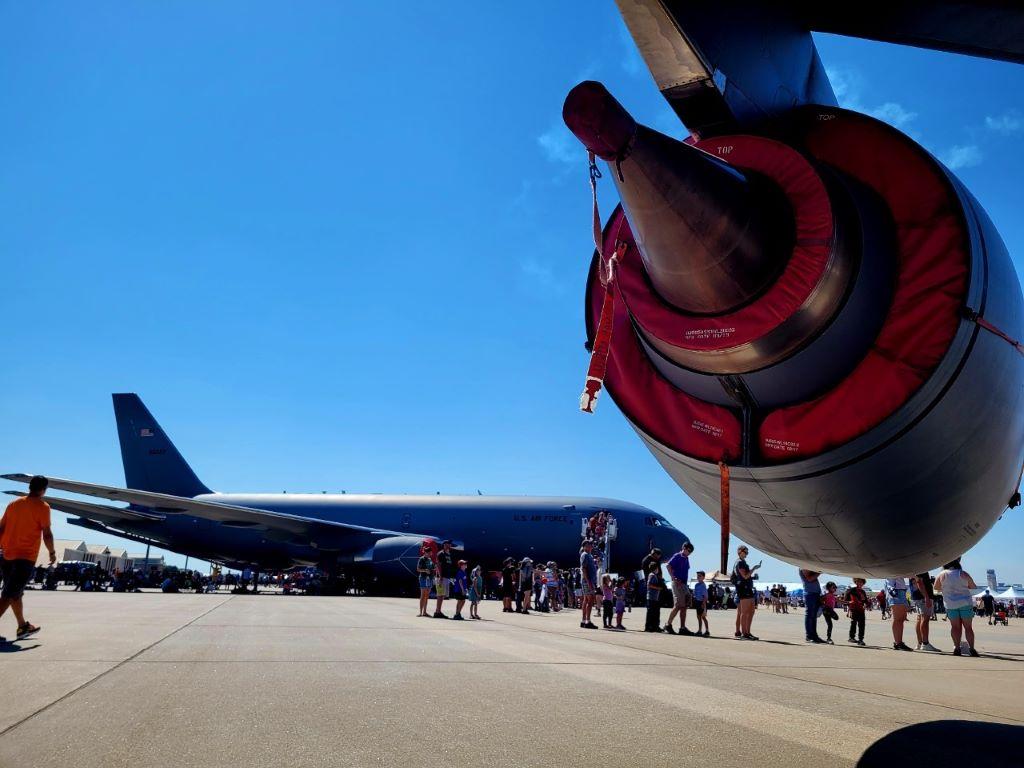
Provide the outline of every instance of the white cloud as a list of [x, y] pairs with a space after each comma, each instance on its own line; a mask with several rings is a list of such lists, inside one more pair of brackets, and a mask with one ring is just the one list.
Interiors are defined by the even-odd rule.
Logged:
[[563, 123], [558, 122], [536, 139], [549, 161], [560, 163], [585, 163], [586, 151]]
[[952, 170], [956, 170], [978, 166], [983, 161], [983, 155], [980, 149], [977, 145], [971, 144], [969, 145], [956, 145], [941, 154], [940, 158], [945, 165]]
[[566, 289], [555, 276], [550, 266], [542, 263], [533, 258], [528, 258], [519, 263], [520, 270], [528, 286], [537, 294], [556, 295], [562, 295]]
[[843, 108], [867, 114], [890, 124], [898, 129], [905, 130], [911, 122], [917, 118], [917, 113], [909, 110], [898, 102], [886, 102], [877, 106], [870, 106], [864, 103], [862, 94], [865, 89], [865, 83], [861, 74], [856, 70], [840, 68], [826, 68], [826, 73], [831, 83], [839, 105]]
[[839, 105], [844, 108], [857, 110], [861, 107], [859, 97], [863, 82], [861, 76], [853, 70], [832, 68], [826, 68], [826, 74], [831, 84]]
[[869, 114], [878, 119], [888, 123], [893, 126], [899, 129], [903, 128], [917, 117], [917, 112], [912, 112], [907, 110], [899, 104], [894, 102], [887, 102], [877, 107], [870, 110]]
[[987, 128], [1003, 135], [1011, 135], [1020, 131], [1024, 128], [1024, 119], [1018, 111], [1012, 110], [998, 116], [986, 116], [985, 120], [985, 124]]

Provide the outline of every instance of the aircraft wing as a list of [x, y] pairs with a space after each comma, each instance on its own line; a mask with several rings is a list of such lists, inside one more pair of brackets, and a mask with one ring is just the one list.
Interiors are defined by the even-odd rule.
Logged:
[[[165, 519], [164, 515], [128, 508], [97, 504], [48, 496], [44, 496], [43, 500], [49, 504], [52, 508], [62, 512], [91, 518], [96, 517], [112, 520], [125, 521], [132, 520], [159, 521]], [[7, 495], [25, 497], [27, 493], [16, 491], [5, 491]]]
[[[406, 531], [402, 532], [240, 506], [165, 494], [106, 486], [56, 478], [48, 478], [50, 489], [123, 502], [150, 510], [149, 519], [160, 519], [166, 515], [185, 514], [219, 523], [228, 527], [266, 531], [269, 537], [297, 544], [309, 545], [325, 550], [343, 548], [356, 544], [357, 540], [368, 541], [398, 536], [430, 536]], [[126, 520], [129, 515], [141, 515], [133, 509], [91, 504], [64, 499], [49, 498], [48, 502], [60, 510], [73, 512], [87, 518], [91, 516], [119, 516]], [[31, 475], [17, 473], [0, 476], [4, 479], [22, 483], [29, 483]]]
[[788, 3], [770, 3], [759, 0], [721, 0], [715, 3], [700, 3], [683, 0], [615, 0], [624, 21], [663, 96], [691, 132], [703, 137], [743, 131], [743, 127], [774, 119], [800, 104], [835, 105], [836, 99], [810, 33], [825, 32], [1024, 63], [1024, 6], [1002, 0], [904, 0], [864, 0], [858, 3], [799, 0]]
[[900, 2], [869, 0], [856, 3], [805, 1], [796, 4], [796, 14], [807, 29], [958, 53], [1024, 64], [1024, 6], [1002, 0], [904, 0]]

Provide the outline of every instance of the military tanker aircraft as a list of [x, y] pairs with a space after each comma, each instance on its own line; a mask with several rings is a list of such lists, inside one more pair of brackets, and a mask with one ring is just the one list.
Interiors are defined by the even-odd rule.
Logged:
[[565, 98], [563, 120], [591, 154], [592, 181], [602, 173], [593, 158], [603, 159], [622, 203], [601, 227], [595, 194], [595, 250], [587, 284], [585, 312], [592, 361], [580, 407], [590, 412], [603, 385], [662, 467], [708, 514], [749, 543], [787, 562], [831, 573], [882, 577], [919, 573], [959, 556], [979, 541], [1008, 507], [1017, 506], [1024, 453], [1024, 315], [1019, 280], [1006, 248], [985, 212], [957, 176], [907, 135], [872, 117], [839, 107], [810, 32], [823, 31], [1024, 63], [1024, 11], [1004, 2], [792, 3], [617, 0], [623, 18], [660, 91], [690, 134], [682, 142], [639, 124], [599, 82], [581, 82]]
[[[51, 496], [45, 499], [54, 509], [76, 516], [68, 521], [87, 528], [162, 547], [175, 552], [237, 568], [277, 570], [298, 566], [317, 566], [330, 575], [343, 572], [384, 588], [412, 586], [421, 542], [449, 540], [475, 564], [497, 569], [507, 556], [553, 559], [565, 566], [578, 563], [583, 521], [603, 509], [616, 519], [617, 536], [610, 546], [610, 567], [635, 568], [653, 545], [667, 552], [677, 550], [688, 538], [659, 514], [641, 506], [618, 500], [584, 497], [316, 494], [227, 494], [214, 492], [202, 483], [136, 393], [112, 395], [127, 488], [112, 487], [49, 477], [49, 489], [125, 503], [122, 507]], [[29, 474], [7, 474], [4, 479], [28, 483]]]

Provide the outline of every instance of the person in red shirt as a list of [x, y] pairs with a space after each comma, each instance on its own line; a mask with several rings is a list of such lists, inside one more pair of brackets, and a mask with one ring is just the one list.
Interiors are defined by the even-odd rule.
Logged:
[[18, 625], [16, 638], [21, 639], [39, 631], [39, 627], [25, 620], [23, 612], [22, 597], [25, 588], [34, 571], [40, 545], [40, 534], [47, 547], [51, 566], [56, 560], [53, 537], [50, 525], [50, 507], [42, 498], [48, 485], [47, 478], [35, 475], [30, 482], [28, 495], [11, 503], [0, 521], [0, 551], [4, 557], [0, 561], [3, 583], [0, 593], [0, 618], [9, 607], [13, 609]]
[[887, 618], [891, 615], [888, 604], [888, 598], [884, 589], [878, 592], [877, 599], [881, 613], [881, 617], [883, 620]]
[[866, 617], [866, 610], [868, 598], [864, 589], [865, 579], [859, 577], [854, 579], [854, 585], [847, 590], [844, 596], [844, 601], [848, 608], [851, 622], [848, 642], [864, 646], [864, 640]]

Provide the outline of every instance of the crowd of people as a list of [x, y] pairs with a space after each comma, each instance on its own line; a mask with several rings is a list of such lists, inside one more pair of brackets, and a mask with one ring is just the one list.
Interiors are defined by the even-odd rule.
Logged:
[[[799, 606], [804, 610], [804, 634], [806, 643], [834, 645], [842, 610], [848, 623], [847, 643], [865, 646], [866, 613], [877, 606], [890, 619], [893, 650], [942, 653], [930, 640], [930, 623], [937, 619], [936, 604], [945, 609], [943, 618], [949, 622], [954, 655], [978, 656], [972, 623], [974, 616], [973, 591], [977, 587], [958, 559], [946, 564], [935, 579], [925, 572], [909, 578], [890, 578], [878, 594], [869, 593], [862, 577], [843, 589], [833, 580], [821, 585], [820, 573], [806, 569], [798, 570], [802, 585], [799, 595], [791, 595], [782, 583], [757, 591], [754, 580], [762, 563], [748, 564], [749, 548], [740, 544], [726, 587], [708, 580], [706, 572], [697, 569], [692, 587], [690, 578], [693, 543], [687, 542], [663, 564], [661, 551], [654, 547], [644, 558], [636, 575], [614, 575], [602, 572], [600, 555], [604, 552], [590, 536], [597, 531], [588, 526], [587, 536], [581, 541], [579, 567], [563, 571], [554, 561], [535, 564], [531, 558], [506, 558], [496, 584], [503, 612], [528, 614], [533, 610], [556, 612], [565, 608], [580, 610], [580, 628], [597, 629], [594, 612], [599, 613], [604, 629], [625, 631], [624, 616], [637, 603], [646, 607], [644, 632], [710, 638], [709, 611], [734, 608], [734, 638], [757, 642], [752, 626], [757, 605], [770, 606], [777, 613], [788, 613], [790, 607]], [[453, 619], [464, 620], [464, 604], [469, 603], [469, 619], [480, 619], [479, 603], [490, 595], [485, 572], [480, 564], [470, 571], [468, 561], [454, 557], [448, 540], [438, 550], [430, 540], [423, 541], [416, 570], [420, 590], [419, 617], [448, 618], [443, 609], [446, 600], [455, 600]], [[915, 649], [904, 643], [906, 624], [914, 615]], [[693, 630], [686, 623], [690, 611], [696, 616]], [[819, 631], [819, 619], [824, 619], [824, 638]], [[662, 624], [662, 606], [670, 608]], [[430, 612], [431, 595], [437, 601]]]
[[[562, 568], [554, 561], [535, 564], [531, 558], [506, 558], [496, 581], [478, 564], [470, 570], [468, 560], [457, 559], [450, 540], [438, 547], [431, 539], [422, 542], [417, 563], [420, 617], [446, 618], [445, 600], [454, 600], [453, 620], [463, 621], [467, 602], [469, 620], [480, 620], [480, 601], [498, 595], [504, 612], [524, 614], [579, 609], [581, 629], [597, 629], [594, 613], [599, 613], [604, 629], [625, 631], [624, 616], [633, 606], [646, 605], [644, 631], [710, 638], [709, 610], [734, 609], [734, 638], [757, 642], [752, 627], [757, 604], [770, 605], [777, 613], [788, 613], [790, 606], [803, 605], [805, 642], [831, 645], [841, 609], [849, 622], [848, 643], [865, 646], [866, 613], [876, 606], [891, 623], [893, 650], [941, 652], [930, 640], [930, 625], [940, 613], [949, 624], [954, 655], [978, 656], [973, 626], [976, 584], [957, 559], [946, 564], [934, 579], [927, 573], [887, 579], [882, 590], [872, 596], [861, 577], [843, 590], [832, 580], [821, 585], [818, 572], [800, 569], [801, 595], [791, 595], [782, 583], [757, 591], [755, 581], [760, 564], [748, 564], [749, 548], [740, 544], [726, 587], [697, 569], [692, 589], [690, 577], [693, 544], [688, 541], [663, 564], [661, 550], [652, 548], [632, 574], [614, 576], [606, 571], [609, 535], [616, 521], [603, 511], [587, 521], [580, 548], [578, 567]], [[48, 485], [45, 478], [33, 477], [27, 496], [10, 503], [0, 523], [0, 570], [3, 580], [0, 592], [0, 617], [11, 607], [16, 617], [18, 639], [38, 632], [40, 628], [25, 619], [21, 596], [32, 579], [52, 590], [62, 578], [83, 591], [137, 591], [156, 582], [163, 592], [215, 591], [225, 586], [234, 591], [256, 590], [260, 577], [248, 569], [237, 575], [214, 570], [208, 575], [180, 569], [162, 573], [128, 570], [109, 573], [98, 567], [57, 568], [48, 506], [42, 498]], [[986, 591], [981, 597], [981, 613], [990, 621], [1006, 621], [1007, 611]], [[280, 577], [284, 592], [300, 583], [312, 590], [315, 577], [305, 572]], [[50, 555], [50, 567], [35, 567], [41, 540]], [[914, 650], [903, 639], [912, 615], [916, 642]], [[689, 611], [696, 615], [694, 631], [686, 625]], [[661, 619], [663, 602], [671, 608], [663, 625]], [[825, 638], [819, 634], [818, 618], [825, 619]]]

